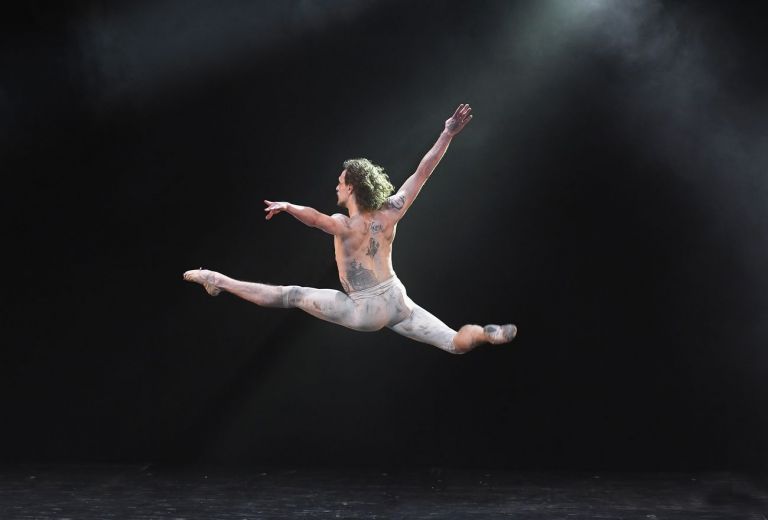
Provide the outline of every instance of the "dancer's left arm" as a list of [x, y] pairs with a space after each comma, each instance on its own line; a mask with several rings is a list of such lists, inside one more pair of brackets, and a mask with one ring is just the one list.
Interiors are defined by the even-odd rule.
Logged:
[[403, 217], [446, 152], [453, 138], [460, 133], [463, 128], [472, 118], [470, 105], [461, 103], [454, 113], [445, 123], [445, 127], [436, 142], [423, 158], [415, 171], [403, 184], [398, 192], [387, 199], [384, 204], [384, 210], [390, 212], [399, 221]]
[[335, 235], [340, 234], [345, 227], [345, 216], [341, 214], [335, 214], [331, 216], [322, 213], [308, 206], [302, 206], [286, 202], [274, 202], [263, 200], [267, 206], [264, 210], [268, 212], [265, 219], [270, 220], [274, 215], [283, 211], [287, 212], [306, 225], [320, 229], [331, 235]]

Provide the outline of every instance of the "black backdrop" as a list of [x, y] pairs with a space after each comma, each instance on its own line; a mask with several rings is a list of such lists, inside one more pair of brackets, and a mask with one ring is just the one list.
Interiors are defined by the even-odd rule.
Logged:
[[[84, 1], [51, 10], [32, 3], [4, 19], [0, 111], [5, 231], [0, 461], [134, 461], [312, 465], [433, 465], [523, 468], [750, 469], [768, 467], [768, 276], [768, 209], [765, 42], [756, 8], [743, 3], [579, 2], [198, 2], [167, 1], [122, 3]], [[437, 137], [445, 120], [462, 101], [472, 103], [475, 118], [453, 144], [398, 230], [393, 262], [411, 297], [449, 324], [515, 322], [521, 331], [513, 344], [454, 356], [385, 331], [360, 334], [291, 310], [260, 308], [227, 295], [214, 299], [180, 277], [183, 271], [203, 265], [241, 279], [339, 289], [331, 238], [283, 214], [265, 222], [262, 199], [285, 200], [334, 213], [336, 179], [345, 158], [364, 156], [385, 166], [396, 186], [402, 183]]]

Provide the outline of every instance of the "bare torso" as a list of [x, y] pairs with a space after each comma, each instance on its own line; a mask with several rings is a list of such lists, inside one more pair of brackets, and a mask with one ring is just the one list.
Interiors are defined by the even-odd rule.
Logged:
[[345, 232], [334, 236], [335, 255], [340, 281], [344, 289], [348, 293], [368, 288], [381, 283], [395, 274], [393, 269], [391, 256], [393, 241], [396, 233], [397, 221], [388, 211], [374, 211], [369, 213], [361, 213], [351, 217], [347, 217]]

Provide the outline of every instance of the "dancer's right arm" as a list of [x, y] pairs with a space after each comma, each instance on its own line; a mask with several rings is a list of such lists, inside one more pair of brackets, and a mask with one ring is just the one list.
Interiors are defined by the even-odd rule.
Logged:
[[265, 200], [267, 214], [266, 219], [271, 219], [273, 215], [285, 211], [306, 225], [320, 229], [330, 234], [335, 235], [340, 234], [346, 227], [346, 218], [343, 214], [326, 215], [310, 207], [298, 205], [286, 202], [273, 202]]

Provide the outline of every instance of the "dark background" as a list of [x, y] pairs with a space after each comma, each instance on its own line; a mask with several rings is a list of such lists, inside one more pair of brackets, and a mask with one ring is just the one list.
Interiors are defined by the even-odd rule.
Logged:
[[[757, 3], [566, 0], [505, 2], [215, 2], [163, 0], [119, 3], [82, 1], [51, 9], [35, 2], [4, 14], [0, 82], [4, 242], [0, 460], [309, 465], [416, 465], [507, 468], [764, 469], [768, 466], [768, 118], [767, 47]], [[520, 330], [514, 344], [454, 356], [385, 331], [361, 334], [313, 318], [299, 310], [263, 309], [226, 294], [214, 300], [180, 275], [201, 265], [246, 280], [339, 289], [331, 237], [284, 214], [265, 222], [262, 199], [285, 200], [334, 213], [336, 180], [344, 159], [363, 156], [383, 165], [398, 187], [415, 168], [459, 103], [471, 102], [475, 117], [454, 142], [398, 230], [393, 265], [414, 300], [451, 325], [515, 322]]]

